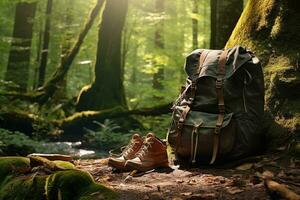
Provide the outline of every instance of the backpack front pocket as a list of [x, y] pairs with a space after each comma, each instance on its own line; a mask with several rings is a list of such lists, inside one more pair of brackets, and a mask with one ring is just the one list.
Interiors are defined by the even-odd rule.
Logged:
[[176, 155], [181, 159], [187, 160], [188, 159], [192, 162], [202, 161], [206, 161], [210, 159], [213, 153], [214, 145], [218, 145], [218, 157], [224, 157], [229, 154], [232, 150], [234, 145], [235, 139], [235, 124], [232, 113], [228, 114], [225, 114], [223, 123], [221, 129], [216, 138], [215, 134], [216, 122], [219, 114], [214, 114], [202, 112], [194, 111], [190, 110], [186, 116], [181, 126], [179, 119], [182, 119], [182, 112], [184, 109], [179, 106], [174, 109], [173, 117], [174, 135], [170, 131], [168, 136], [169, 143], [171, 142], [176, 150], [175, 151]]

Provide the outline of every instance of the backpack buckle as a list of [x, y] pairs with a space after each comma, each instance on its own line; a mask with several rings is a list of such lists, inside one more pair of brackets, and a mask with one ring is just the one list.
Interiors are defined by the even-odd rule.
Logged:
[[221, 89], [222, 87], [222, 83], [223, 85], [222, 80], [223, 79], [217, 79], [216, 82], [216, 87], [217, 89]]
[[220, 135], [219, 134], [221, 131], [221, 125], [216, 125], [214, 132], [216, 135]]

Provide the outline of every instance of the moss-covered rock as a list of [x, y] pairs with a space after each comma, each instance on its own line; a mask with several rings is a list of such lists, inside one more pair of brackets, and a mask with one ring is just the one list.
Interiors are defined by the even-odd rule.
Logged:
[[56, 160], [52, 162], [57, 166], [57, 167], [67, 169], [75, 169], [76, 168], [74, 164], [71, 163], [66, 161]]
[[45, 189], [46, 175], [32, 175], [28, 176], [18, 176], [16, 177], [12, 176], [8, 176], [5, 181], [0, 190], [0, 199], [15, 200], [41, 200], [46, 199], [45, 193]]
[[46, 194], [49, 199], [56, 199], [59, 195], [63, 199], [93, 199], [92, 196], [97, 194], [97, 196], [102, 197], [102, 199], [116, 199], [116, 194], [107, 188], [98, 184], [94, 183], [93, 179], [89, 173], [79, 170], [68, 170], [66, 171], [57, 172], [51, 175], [47, 178], [46, 187]]
[[28, 158], [22, 157], [0, 157], [0, 186], [1, 186], [3, 182], [8, 175], [13, 176], [15, 176], [26, 173], [26, 172], [30, 171], [30, 162]]
[[22, 157], [2, 157], [0, 160], [0, 199], [13, 200], [22, 200], [26, 199], [35, 200], [74, 200], [79, 199], [83, 200], [102, 199], [116, 199], [117, 194], [104, 186], [95, 183], [91, 175], [87, 172], [79, 170], [71, 163], [64, 161], [51, 161], [45, 158], [35, 157], [28, 158]]

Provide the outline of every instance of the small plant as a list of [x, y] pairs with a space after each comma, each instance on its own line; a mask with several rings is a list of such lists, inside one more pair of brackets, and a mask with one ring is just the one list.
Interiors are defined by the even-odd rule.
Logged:
[[99, 129], [95, 131], [88, 129], [86, 129], [85, 142], [85, 146], [95, 149], [105, 151], [117, 148], [127, 143], [130, 137], [130, 135], [128, 134], [120, 133], [117, 131], [121, 128], [120, 127], [112, 121], [107, 119], [102, 123], [100, 123], [95, 121], [94, 123], [98, 125]]

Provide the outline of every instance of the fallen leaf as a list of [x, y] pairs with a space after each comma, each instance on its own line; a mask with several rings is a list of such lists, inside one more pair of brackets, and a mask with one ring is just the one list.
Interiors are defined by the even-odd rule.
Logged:
[[177, 183], [183, 183], [185, 181], [181, 180], [176, 180]]
[[274, 173], [270, 171], [267, 170], [263, 172], [262, 175], [262, 176], [266, 178], [270, 178], [274, 177]]
[[235, 194], [243, 192], [243, 190], [236, 188], [237, 189], [232, 189], [228, 190], [228, 193], [233, 194]]
[[186, 193], [182, 193], [180, 194], [184, 196], [188, 196], [192, 195], [192, 192], [184, 192]]
[[149, 188], [153, 188], [153, 186], [148, 184], [145, 184], [144, 186]]
[[197, 183], [195, 179], [191, 179], [193, 180], [189, 180], [187, 183], [187, 184], [192, 185], [196, 185]]
[[235, 168], [238, 170], [248, 170], [252, 168], [254, 164], [252, 163], [246, 163], [241, 165]]

